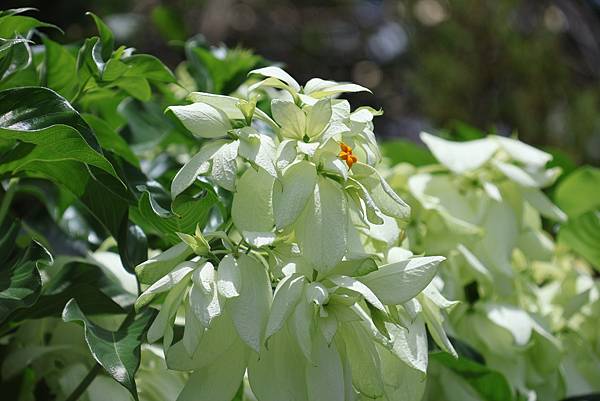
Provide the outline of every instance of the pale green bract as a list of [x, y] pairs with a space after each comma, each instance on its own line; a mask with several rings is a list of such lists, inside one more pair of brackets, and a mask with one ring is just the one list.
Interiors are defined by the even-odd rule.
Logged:
[[[180, 236], [186, 241], [139, 265], [136, 271], [146, 286], [136, 303], [136, 308], [154, 307], [160, 310], [147, 335], [151, 343], [161, 338], [169, 369], [193, 372], [178, 401], [231, 401], [247, 371], [249, 387], [259, 401], [307, 400], [355, 400], [359, 397], [391, 401], [406, 399], [403, 394], [421, 395], [429, 351], [424, 326], [428, 325], [440, 347], [455, 353], [443, 329], [444, 311], [454, 305], [440, 294], [432, 281], [444, 257], [416, 256], [396, 246], [411, 210], [375, 169], [382, 158], [373, 133], [373, 117], [381, 113], [365, 106], [352, 112], [349, 103], [336, 97], [342, 93], [366, 90], [358, 85], [313, 79], [303, 87], [277, 66], [251, 72], [266, 78], [249, 87], [249, 100], [193, 92], [191, 105], [170, 107], [171, 111], [194, 136], [205, 139], [198, 153], [190, 158], [173, 179], [171, 194], [174, 200], [200, 178], [233, 193], [229, 221], [220, 226], [221, 231]], [[271, 116], [253, 107], [254, 97], [269, 87], [281, 91], [271, 101]], [[340, 151], [349, 152], [354, 158], [343, 159]], [[176, 336], [176, 326], [183, 326], [183, 336]]]

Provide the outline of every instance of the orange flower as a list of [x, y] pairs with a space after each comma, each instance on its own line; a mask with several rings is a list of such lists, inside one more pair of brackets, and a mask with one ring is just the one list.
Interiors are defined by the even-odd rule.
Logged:
[[337, 155], [343, 160], [345, 160], [349, 168], [351, 168], [353, 164], [357, 162], [358, 161], [357, 156], [353, 155], [352, 148], [342, 142], [340, 144], [341, 152]]

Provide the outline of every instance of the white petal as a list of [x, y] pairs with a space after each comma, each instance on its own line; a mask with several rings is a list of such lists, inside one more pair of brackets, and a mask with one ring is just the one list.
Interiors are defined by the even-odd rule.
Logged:
[[247, 255], [241, 255], [238, 261], [242, 278], [242, 287], [239, 296], [229, 300], [230, 309], [232, 313], [234, 324], [239, 335], [245, 343], [258, 353], [262, 344], [270, 307], [272, 295], [271, 285], [265, 267], [254, 258]]
[[237, 164], [236, 159], [238, 155], [239, 139], [228, 144], [224, 145], [213, 155], [212, 160], [211, 178], [220, 186], [230, 191], [235, 191], [235, 182], [237, 174]]
[[301, 296], [304, 287], [305, 277], [293, 275], [286, 278], [280, 282], [276, 290], [270, 312], [265, 336], [267, 340], [282, 328], [286, 321], [293, 311], [297, 304]]
[[297, 223], [295, 232], [298, 243], [304, 257], [313, 264], [314, 268], [322, 273], [326, 273], [339, 263], [346, 253], [347, 235], [346, 229], [347, 221], [347, 208], [345, 195], [337, 183], [327, 178], [319, 177], [312, 196]]
[[227, 136], [227, 131], [231, 129], [231, 125], [227, 116], [224, 112], [208, 104], [198, 102], [189, 105], [179, 106], [170, 106], [169, 108], [182, 123], [194, 136], [202, 138], [217, 138]]
[[300, 161], [287, 167], [280, 180], [276, 182], [273, 192], [273, 202], [275, 222], [278, 229], [282, 229], [294, 223], [307, 204], [314, 191], [317, 177], [316, 168], [312, 163], [305, 161]]
[[377, 270], [359, 278], [359, 279], [371, 289], [384, 304], [393, 305], [401, 304], [416, 296], [426, 287], [436, 274], [437, 270], [437, 265], [446, 259], [440, 256], [434, 256], [430, 257], [419, 257], [410, 259], [381, 266]]
[[489, 138], [462, 142], [449, 141], [423, 132], [420, 136], [421, 140], [426, 144], [436, 158], [449, 169], [456, 173], [463, 173], [467, 171], [473, 170], [481, 166], [489, 160], [497, 150], [498, 146], [497, 142]]
[[297, 81], [281, 68], [272, 66], [268, 66], [270, 67], [266, 67], [250, 71], [249, 75], [252, 74], [256, 74], [268, 77], [276, 78], [288, 85], [296, 91], [300, 91], [300, 86]]
[[248, 354], [242, 342], [237, 340], [235, 344], [211, 364], [195, 371], [191, 375], [188, 380], [186, 385], [179, 395], [176, 401], [231, 401], [234, 397], [243, 379]]
[[272, 115], [275, 120], [281, 127], [281, 134], [287, 138], [302, 140], [306, 132], [306, 114], [297, 105], [290, 101], [274, 99], [271, 104]]
[[217, 289], [222, 296], [226, 298], [231, 298], [239, 296], [242, 284], [241, 279], [241, 273], [236, 260], [232, 255], [226, 255], [219, 264], [217, 274], [218, 274], [217, 285]]

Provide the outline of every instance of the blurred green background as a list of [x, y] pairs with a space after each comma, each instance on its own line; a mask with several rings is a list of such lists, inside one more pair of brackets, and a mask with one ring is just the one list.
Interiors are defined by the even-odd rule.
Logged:
[[380, 138], [416, 138], [420, 130], [439, 131], [458, 140], [480, 136], [478, 129], [507, 135], [516, 133], [527, 142], [570, 157], [577, 163], [600, 164], [600, 0], [441, 0], [363, 1], [161, 0], [53, 0], [23, 1], [3, 0], [2, 8], [31, 6], [40, 9], [39, 18], [64, 28], [65, 34], [52, 33], [53, 38], [64, 43], [79, 40], [95, 32], [95, 26], [84, 11], [92, 11], [103, 18], [114, 31], [118, 41], [158, 56], [173, 68], [183, 59], [182, 41], [195, 34], [202, 34], [209, 45], [245, 46], [273, 61], [284, 62], [288, 71], [301, 82], [313, 76], [338, 80], [350, 80], [371, 88], [375, 95], [358, 95], [351, 99], [384, 108], [385, 114], [377, 120], [376, 131]]

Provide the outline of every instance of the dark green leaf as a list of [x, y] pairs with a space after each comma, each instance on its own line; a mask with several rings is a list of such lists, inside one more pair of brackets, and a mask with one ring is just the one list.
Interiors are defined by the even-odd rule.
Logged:
[[42, 129], [57, 124], [67, 125], [75, 129], [93, 150], [100, 152], [100, 147], [90, 128], [67, 100], [50, 89], [39, 87], [27, 87], [0, 91], [0, 127], [20, 131], [30, 131]]
[[[41, 278], [38, 269], [38, 262], [43, 261], [50, 261], [51, 257], [44, 247], [34, 241], [24, 249], [17, 249], [12, 253], [11, 257], [0, 266], [0, 323], [4, 321], [11, 313], [18, 309], [31, 307], [37, 301], [41, 288]], [[0, 241], [3, 242], [15, 235], [14, 229], [9, 229]], [[14, 246], [14, 238], [12, 243]]]
[[119, 252], [121, 256], [122, 263], [129, 272], [134, 272], [135, 267], [144, 261], [148, 259], [148, 247], [146, 234], [144, 232], [138, 225], [132, 223], [125, 219], [122, 224], [121, 229], [117, 237], [118, 241]]
[[506, 378], [500, 373], [478, 363], [461, 356], [455, 358], [448, 353], [440, 352], [435, 352], [430, 354], [430, 359], [440, 363], [465, 379], [485, 401], [509, 401], [513, 399], [513, 394], [510, 386]]
[[171, 244], [179, 244], [180, 240], [176, 233], [193, 234], [198, 224], [202, 229], [206, 224], [213, 209], [218, 207], [219, 198], [210, 185], [203, 183], [198, 183], [199, 187], [193, 187], [178, 197], [171, 206], [172, 211], [161, 205], [154, 192], [150, 188], [146, 187], [140, 199], [138, 210], [131, 217], [149, 231], [163, 237]]
[[68, 322], [76, 321], [83, 324], [85, 331], [85, 339], [92, 354], [96, 361], [118, 382], [129, 390], [134, 399], [138, 400], [135, 375], [140, 363], [140, 347], [155, 312], [150, 309], [146, 309], [135, 316], [134, 320], [126, 321], [119, 330], [115, 332], [107, 330], [91, 322], [84, 314], [75, 300], [70, 300], [63, 311], [63, 321]]
[[11, 316], [11, 321], [17, 321], [27, 319], [37, 319], [51, 316], [59, 318], [67, 302], [71, 299], [75, 299], [82, 308], [89, 314], [123, 314], [125, 308], [131, 307], [136, 299], [136, 295], [126, 291], [119, 280], [110, 272], [91, 261], [80, 258], [60, 257], [55, 260], [53, 264], [45, 268], [45, 273], [50, 276], [37, 302], [29, 309], [17, 313]]
[[147, 149], [152, 147], [159, 143], [173, 128], [169, 120], [165, 117], [161, 106], [153, 102], [142, 103], [133, 99], [125, 99], [119, 106], [119, 113], [126, 118], [131, 137], [128, 141], [134, 149]]

